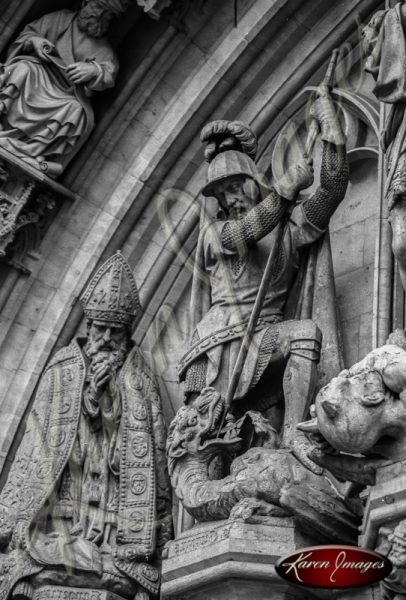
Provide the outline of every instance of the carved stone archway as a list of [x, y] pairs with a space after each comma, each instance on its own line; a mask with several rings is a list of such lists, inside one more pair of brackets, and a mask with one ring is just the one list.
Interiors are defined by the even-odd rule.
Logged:
[[[248, 121], [258, 134], [262, 147], [271, 147], [286, 119], [290, 102], [303, 87], [317, 83], [333, 48], [357, 36], [356, 13], [363, 21], [380, 3], [376, 0], [360, 0], [331, 7], [322, 2], [291, 0], [248, 0], [240, 3], [238, 28], [234, 27], [232, 1], [220, 4], [213, 1], [205, 3], [202, 11], [191, 11], [186, 18], [187, 33], [180, 32], [169, 23], [152, 26], [149, 51], [111, 105], [108, 118], [103, 118], [90, 143], [93, 153], [77, 157], [62, 182], [79, 195], [75, 205], [63, 207], [42, 243], [39, 254], [27, 258], [32, 273], [30, 277], [19, 275], [9, 287], [8, 299], [3, 309], [0, 345], [0, 372], [3, 379], [2, 404], [3, 413], [1, 459], [5, 460], [40, 374], [51, 354], [81, 329], [81, 315], [78, 299], [96, 265], [118, 248], [129, 258], [138, 282], [146, 311], [134, 335], [144, 343], [158, 315], [165, 323], [174, 314], [182, 314], [180, 336], [184, 337], [187, 324], [187, 289], [190, 273], [166, 229], [162, 226], [158, 209], [161, 198], [176, 189], [190, 201], [172, 202], [169, 212], [186, 256], [193, 253], [199, 216], [194, 203], [202, 183], [204, 168], [198, 136], [202, 124], [212, 118], [234, 118]], [[171, 387], [166, 399], [168, 418], [181, 400], [171, 368], [167, 365]], [[164, 326], [159, 334], [166, 354]]]

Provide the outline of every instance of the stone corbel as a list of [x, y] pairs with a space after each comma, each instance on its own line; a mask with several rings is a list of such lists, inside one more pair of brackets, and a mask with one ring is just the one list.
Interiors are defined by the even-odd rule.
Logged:
[[14, 265], [15, 254], [20, 261], [27, 252], [36, 250], [47, 229], [52, 218], [64, 200], [75, 200], [74, 194], [39, 171], [31, 167], [5, 150], [0, 147], [0, 259]]

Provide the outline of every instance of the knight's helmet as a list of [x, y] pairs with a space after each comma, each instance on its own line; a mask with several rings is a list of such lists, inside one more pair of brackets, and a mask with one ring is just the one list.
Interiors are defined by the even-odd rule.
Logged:
[[243, 175], [256, 180], [259, 176], [255, 161], [257, 150], [257, 138], [250, 128], [244, 124], [237, 121], [218, 120], [208, 123], [202, 130], [200, 138], [202, 142], [207, 143], [205, 151], [205, 159], [209, 164], [206, 184], [200, 192], [205, 196], [212, 196], [216, 183], [229, 177], [237, 175]]
[[85, 315], [89, 319], [104, 322], [111, 322], [130, 326], [141, 309], [138, 292], [135, 280], [130, 267], [121, 253], [118, 251], [109, 258], [95, 273], [81, 298]]

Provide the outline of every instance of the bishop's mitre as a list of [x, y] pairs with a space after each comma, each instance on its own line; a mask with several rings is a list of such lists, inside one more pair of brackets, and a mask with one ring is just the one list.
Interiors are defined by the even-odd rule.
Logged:
[[86, 317], [90, 319], [105, 322], [112, 322], [130, 325], [141, 309], [138, 292], [135, 280], [130, 267], [121, 253], [118, 251], [107, 260], [95, 273], [81, 298]]

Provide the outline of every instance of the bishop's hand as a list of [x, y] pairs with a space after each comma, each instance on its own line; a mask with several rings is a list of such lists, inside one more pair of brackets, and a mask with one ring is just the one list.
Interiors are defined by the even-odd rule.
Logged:
[[106, 362], [102, 362], [97, 365], [94, 370], [92, 379], [91, 383], [91, 387], [94, 392], [101, 392], [112, 377], [113, 373], [110, 363]]

